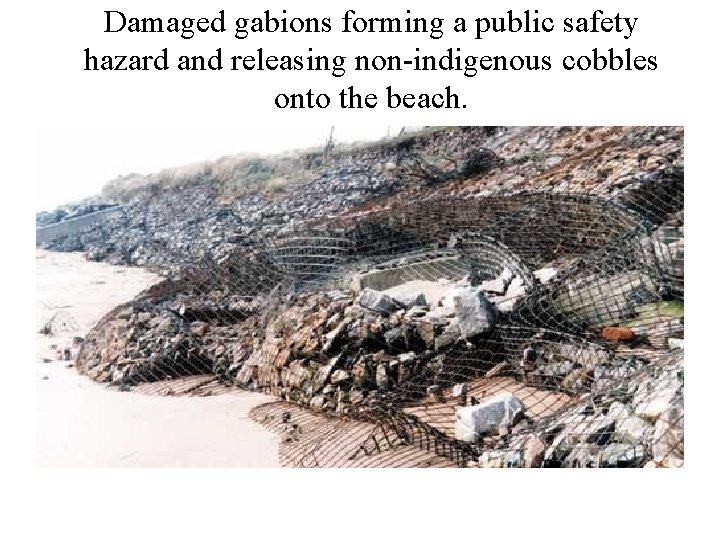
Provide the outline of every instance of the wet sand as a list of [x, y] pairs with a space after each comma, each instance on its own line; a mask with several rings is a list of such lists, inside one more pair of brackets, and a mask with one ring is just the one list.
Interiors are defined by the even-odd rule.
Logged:
[[37, 462], [38, 466], [164, 467], [279, 467], [277, 448], [279, 439], [248, 418], [249, 409], [271, 400], [263, 395], [243, 392], [209, 397], [170, 397], [145, 395], [111, 390], [80, 375], [66, 361], [57, 359], [53, 344], [62, 349], [71, 345], [73, 336], [83, 336], [96, 321], [116, 305], [130, 299], [159, 278], [141, 269], [120, 267], [85, 261], [80, 254], [52, 253], [38, 250], [36, 254], [37, 330], [55, 314], [57, 332], [50, 337], [37, 333]]

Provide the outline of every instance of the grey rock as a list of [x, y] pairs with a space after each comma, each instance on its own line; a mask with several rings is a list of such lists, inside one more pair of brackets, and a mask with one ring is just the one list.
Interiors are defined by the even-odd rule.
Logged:
[[358, 302], [361, 307], [387, 315], [399, 309], [401, 307], [391, 297], [378, 291], [371, 289], [364, 289], [360, 295]]
[[500, 427], [509, 428], [519, 420], [524, 410], [522, 402], [510, 393], [505, 392], [487, 399], [476, 405], [456, 408], [456, 417], [455, 433], [458, 440], [472, 443], [477, 442], [481, 435], [498, 433]]
[[384, 338], [388, 346], [392, 349], [403, 349], [406, 345], [405, 337], [404, 333], [401, 328], [397, 327], [385, 332]]
[[458, 323], [455, 322], [448, 325], [439, 335], [435, 337], [435, 350], [439, 350], [452, 345], [461, 337], [460, 329]]
[[600, 452], [599, 460], [602, 467], [639, 467], [646, 460], [647, 456], [644, 446], [640, 445], [625, 444], [619, 443], [611, 443], [603, 448]]
[[395, 293], [391, 296], [397, 303], [405, 307], [422, 306], [428, 306], [427, 301], [423, 292], [404, 292], [402, 293]]
[[482, 293], [478, 288], [468, 288], [466, 289], [458, 289], [454, 294], [454, 304], [457, 315], [458, 324], [461, 336], [466, 339], [470, 339], [474, 337], [488, 333], [495, 327], [496, 321], [496, 312], [493, 306]]

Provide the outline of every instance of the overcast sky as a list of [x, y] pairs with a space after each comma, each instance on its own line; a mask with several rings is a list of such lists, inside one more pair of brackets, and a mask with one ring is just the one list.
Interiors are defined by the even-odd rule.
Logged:
[[[245, 152], [274, 153], [292, 149], [310, 147], [323, 144], [327, 139], [331, 126], [221, 125], [212, 126], [176, 125], [153, 126], [133, 125], [110, 126], [106, 125], [73, 125], [69, 126], [44, 126], [36, 132], [37, 159], [34, 164], [36, 171], [36, 210], [49, 210], [58, 205], [98, 193], [106, 182], [122, 174], [155, 172], [163, 168], [217, 158], [225, 155]], [[336, 126], [334, 139], [345, 142], [377, 139], [390, 133], [396, 135], [402, 126], [355, 126]]]

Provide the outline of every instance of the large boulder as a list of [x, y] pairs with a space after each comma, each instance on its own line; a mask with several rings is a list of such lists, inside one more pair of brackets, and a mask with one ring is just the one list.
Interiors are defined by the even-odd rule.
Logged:
[[452, 292], [454, 305], [461, 336], [466, 339], [470, 339], [477, 336], [491, 332], [495, 326], [497, 316], [495, 307], [476, 286], [466, 288], [457, 288]]
[[499, 433], [501, 428], [509, 428], [517, 422], [524, 411], [524, 407], [521, 401], [508, 392], [503, 392], [484, 401], [479, 404], [470, 406], [456, 408], [456, 423], [455, 430], [457, 439], [465, 442], [474, 443], [483, 435]]
[[358, 301], [359, 305], [367, 309], [381, 313], [386, 315], [395, 311], [400, 308], [393, 298], [376, 290], [370, 289], [364, 289], [360, 295]]

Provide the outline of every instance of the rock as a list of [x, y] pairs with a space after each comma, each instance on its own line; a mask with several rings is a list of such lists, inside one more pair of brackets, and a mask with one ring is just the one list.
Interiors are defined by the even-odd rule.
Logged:
[[508, 268], [504, 268], [502, 272], [499, 277], [499, 279], [501, 279], [507, 283], [510, 283], [514, 276], [513, 271]]
[[668, 345], [669, 349], [684, 349], [684, 339], [676, 338], [668, 338]]
[[350, 390], [349, 395], [349, 400], [351, 404], [357, 404], [362, 402], [364, 398], [363, 393], [362, 391], [356, 388], [354, 388]]
[[317, 391], [325, 386], [337, 362], [338, 362], [341, 357], [337, 356], [332, 358], [328, 364], [320, 367], [317, 369], [313, 378], [313, 392], [317, 392]]
[[435, 350], [439, 350], [451, 346], [456, 343], [461, 336], [459, 326], [457, 322], [454, 322], [445, 327], [445, 328], [439, 335], [435, 337]]
[[190, 332], [194, 335], [202, 337], [208, 332], [209, 328], [209, 324], [203, 321], [195, 321], [190, 324]]
[[325, 399], [323, 395], [316, 395], [311, 399], [309, 404], [311, 408], [318, 410], [322, 410], [325, 400]]
[[411, 352], [400, 354], [396, 356], [397, 361], [402, 364], [403, 364], [414, 361], [416, 358], [416, 353], [411, 351]]
[[435, 325], [430, 323], [425, 323], [421, 321], [415, 325], [416, 330], [426, 349], [434, 349], [435, 345]]
[[507, 284], [502, 278], [496, 278], [498, 279], [488, 280], [482, 281], [479, 287], [481, 291], [492, 294], [503, 295], [505, 291]]
[[602, 329], [601, 334], [602, 338], [611, 341], [626, 342], [631, 341], [635, 339], [635, 334], [632, 329], [628, 328], [620, 327], [606, 327]]
[[515, 277], [508, 286], [506, 291], [505, 296], [511, 299], [514, 299], [518, 297], [525, 296], [527, 293], [527, 289], [521, 277]]
[[[593, 444], [579, 444], [572, 447], [566, 457], [561, 460], [564, 467], [583, 468], [594, 468], [598, 466], [600, 462], [600, 447]], [[546, 460], [549, 458], [546, 454]]]
[[615, 429], [615, 439], [617, 442], [635, 445], [647, 440], [647, 436], [653, 426], [649, 423], [641, 418], [632, 414], [630, 407], [620, 402], [613, 402], [608, 410], [607, 417], [614, 421]]
[[478, 459], [479, 466], [483, 468], [515, 468], [520, 466], [522, 459], [519, 451], [511, 450], [487, 450], [482, 453]]
[[441, 385], [432, 385], [426, 388], [426, 395], [432, 397], [437, 402], [445, 402]]
[[[426, 313], [419, 322], [418, 320], [418, 324], [424, 324], [441, 326], [447, 324], [447, 320], [445, 315], [441, 314], [440, 311], [431, 311]], [[454, 311], [453, 314], [454, 317]]]
[[496, 308], [499, 312], [504, 313], [509, 313], [515, 310], [518, 303], [522, 300], [522, 295], [512, 297], [510, 296], [499, 296], [489, 297], [488, 299]]
[[574, 446], [585, 444], [587, 443], [601, 445], [607, 444], [612, 438], [614, 431], [614, 420], [603, 414], [598, 414], [594, 416], [586, 416], [581, 412], [577, 412], [563, 422], [565, 426], [564, 430], [560, 433], [553, 444], [555, 446], [561, 443], [568, 444]]
[[510, 367], [509, 363], [503, 361], [496, 365], [491, 368], [484, 376], [488, 378], [493, 377], [500, 376], [507, 371]]
[[325, 292], [325, 295], [334, 301], [346, 299], [353, 297], [351, 291], [347, 290], [339, 290], [335, 289], [337, 290], [333, 290]]
[[347, 371], [343, 370], [338, 370], [333, 372], [330, 379], [332, 384], [337, 384], [349, 380], [351, 377]]
[[539, 368], [542, 374], [549, 377], [563, 377], [563, 378], [572, 372], [574, 368], [574, 363], [569, 360], [564, 360], [562, 361], [549, 363], [541, 366]]
[[364, 289], [360, 295], [358, 301], [359, 305], [367, 309], [387, 315], [399, 309], [400, 307], [391, 297], [373, 289]]
[[547, 284], [556, 277], [559, 271], [555, 268], [550, 267], [546, 268], [539, 269], [533, 272], [534, 275], [538, 280], [541, 284]]
[[678, 396], [682, 398], [683, 385], [679, 380], [666, 379], [657, 381], [648, 381], [637, 390], [633, 399], [633, 404], [635, 408], [635, 414], [644, 419], [654, 422], [663, 413], [672, 407]]
[[467, 389], [468, 391], [467, 384], [465, 383], [461, 383], [454, 385], [452, 389], [452, 396], [456, 398], [467, 394]]
[[425, 296], [423, 292], [399, 292], [392, 294], [392, 298], [399, 304], [405, 307], [422, 306], [428, 306]]
[[660, 414], [655, 424], [652, 439], [652, 450], [653, 460], [658, 466], [665, 467], [680, 467], [684, 465], [684, 410], [681, 408], [679, 400], [675, 406], [666, 410]]
[[495, 326], [496, 320], [496, 315], [495, 308], [477, 288], [469, 288], [457, 291], [454, 297], [454, 304], [457, 315], [458, 326], [462, 337], [468, 339], [491, 332]]
[[428, 312], [427, 311], [427, 307], [425, 306], [413, 305], [407, 312], [407, 316], [411, 318], [421, 318], [426, 316]]
[[576, 393], [580, 392], [584, 389], [585, 385], [586, 377], [584, 370], [580, 369], [575, 369], [565, 376], [562, 381], [560, 385], [562, 388], [572, 393]]
[[599, 460], [602, 467], [640, 467], [647, 457], [644, 447], [642, 445], [638, 445], [615, 443], [611, 443], [600, 450]]
[[388, 377], [386, 364], [382, 363], [379, 363], [376, 368], [376, 385], [379, 391], [387, 391], [389, 388], [389, 384], [390, 382]]
[[329, 353], [337, 343], [344, 333], [347, 325], [343, 323], [333, 330], [329, 332], [323, 336], [323, 342], [322, 351], [325, 353]]
[[392, 350], [401, 350], [405, 349], [407, 345], [406, 343], [405, 336], [401, 328], [397, 327], [399, 328], [394, 328], [388, 331], [384, 334], [384, 339], [388, 346]]
[[531, 434], [529, 437], [524, 447], [522, 463], [522, 467], [536, 468], [541, 466], [543, 462], [546, 449], [546, 444], [538, 434]]
[[532, 371], [536, 368], [537, 356], [537, 351], [533, 348], [529, 346], [523, 349], [522, 354], [521, 366], [524, 370], [528, 371]]
[[476, 443], [481, 435], [498, 433], [500, 427], [510, 428], [521, 416], [524, 410], [523, 404], [514, 396], [506, 391], [475, 405], [457, 408], [455, 432], [457, 439], [465, 442]]

